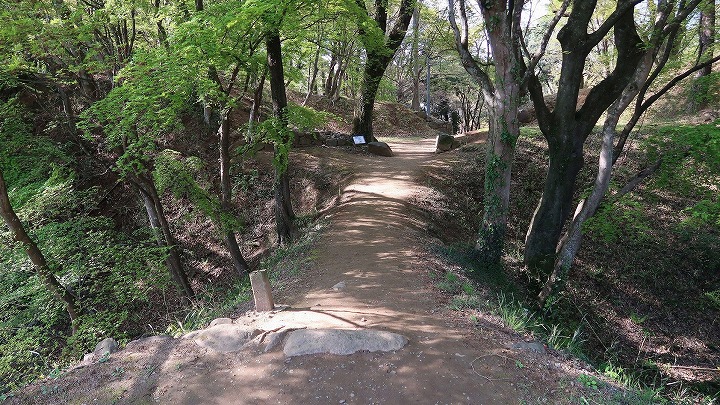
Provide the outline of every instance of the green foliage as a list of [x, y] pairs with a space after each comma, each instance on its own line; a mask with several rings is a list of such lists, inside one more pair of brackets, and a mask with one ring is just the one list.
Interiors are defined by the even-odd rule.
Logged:
[[255, 144], [260, 143], [267, 143], [273, 145], [275, 149], [273, 164], [280, 173], [287, 171], [289, 155], [295, 136], [293, 129], [300, 131], [309, 131], [324, 124], [331, 115], [311, 108], [289, 103], [283, 114], [284, 120], [277, 117], [271, 117], [253, 127], [253, 131], [251, 143]]
[[694, 228], [703, 225], [720, 226], [720, 198], [717, 191], [720, 186], [720, 128], [715, 123], [695, 126], [670, 126], [659, 128], [645, 143], [649, 161], [656, 161], [662, 158], [662, 164], [652, 183], [653, 187], [672, 191], [695, 202], [684, 210], [688, 215], [684, 225]]
[[714, 72], [709, 75], [704, 76], [695, 79], [693, 85], [688, 87], [688, 96], [693, 104], [698, 105], [711, 105], [716, 106], [720, 104], [720, 72]]
[[720, 310], [720, 289], [712, 291], [711, 291], [704, 293], [704, 297], [717, 309]]
[[125, 324], [131, 314], [147, 303], [150, 291], [164, 286], [168, 282], [159, 268], [165, 253], [152, 242], [151, 233], [141, 230], [131, 236], [119, 231], [110, 218], [90, 214], [96, 210], [101, 197], [99, 188], [78, 188], [72, 159], [60, 148], [43, 135], [33, 135], [27, 121], [28, 115], [13, 101], [0, 105], [4, 119], [0, 125], [0, 165], [5, 175], [13, 207], [30, 235], [44, 254], [53, 273], [77, 298], [80, 315], [80, 330], [65, 341], [70, 322], [63, 308], [46, 290], [35, 274], [34, 269], [24, 251], [12, 241], [9, 232], [4, 226], [0, 227], [0, 350], [3, 354], [0, 364], [0, 393], [13, 389], [91, 349], [101, 339], [110, 335], [121, 340], [131, 332]]
[[214, 319], [232, 312], [252, 298], [251, 286], [246, 278], [228, 288], [211, 288], [205, 291], [197, 297], [191, 308], [182, 310], [182, 313], [174, 315], [174, 321], [167, 326], [164, 333], [176, 338], [192, 331], [204, 328]]
[[454, 294], [459, 292], [462, 284], [460, 280], [459, 276], [451, 272], [446, 272], [444, 280], [436, 284], [438, 288], [445, 292]]
[[218, 225], [223, 233], [230, 231], [240, 231], [244, 223], [229, 211], [223, 209], [219, 199], [208, 192], [210, 184], [201, 185], [196, 179], [200, 176], [204, 166], [203, 162], [195, 157], [184, 158], [180, 153], [166, 148], [155, 157], [155, 168], [153, 173], [158, 191], [161, 194], [168, 190], [177, 198], [186, 198], [205, 215]]
[[614, 204], [602, 205], [594, 215], [584, 223], [584, 228], [592, 234], [601, 238], [607, 243], [617, 243], [622, 237], [629, 237], [633, 240], [644, 240], [648, 238], [648, 232], [650, 228], [645, 207], [638, 202], [626, 197]]
[[590, 388], [597, 390], [599, 385], [599, 384], [598, 380], [594, 377], [586, 374], [583, 374], [579, 375], [577, 380], [582, 384], [587, 387]]

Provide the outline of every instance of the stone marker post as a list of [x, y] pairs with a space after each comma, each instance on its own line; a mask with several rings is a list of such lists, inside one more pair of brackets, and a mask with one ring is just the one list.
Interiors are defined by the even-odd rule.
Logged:
[[271, 288], [268, 276], [266, 270], [259, 270], [250, 273], [250, 278], [254, 299], [256, 311], [260, 312], [265, 311], [270, 311], [274, 309], [274, 303], [272, 295]]

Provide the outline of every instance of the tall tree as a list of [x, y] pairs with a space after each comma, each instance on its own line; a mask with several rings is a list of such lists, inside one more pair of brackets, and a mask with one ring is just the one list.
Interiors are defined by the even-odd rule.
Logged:
[[295, 216], [291, 205], [289, 177], [287, 166], [288, 160], [286, 147], [292, 142], [287, 125], [287, 99], [285, 87], [281, 45], [279, 31], [275, 30], [266, 33], [266, 44], [274, 119], [277, 121], [277, 130], [280, 138], [274, 149], [276, 159], [281, 159], [282, 163], [275, 168], [275, 210], [276, 228], [280, 245], [292, 241], [294, 233], [294, 224]]
[[520, 96], [521, 77], [517, 73], [521, 67], [517, 36], [519, 32], [520, 17], [523, 6], [522, 2], [502, 2], [478, 1], [485, 24], [485, 28], [493, 59], [495, 75], [492, 79], [480, 62], [470, 53], [468, 21], [465, 0], [459, 0], [459, 10], [462, 26], [462, 32], [455, 19], [455, 0], [449, 0], [449, 20], [455, 36], [456, 44], [463, 65], [469, 74], [481, 85], [486, 103], [490, 111], [490, 127], [486, 152], [484, 203], [483, 219], [476, 246], [481, 261], [490, 264], [499, 265], [505, 237], [510, 193], [510, 183], [515, 146], [519, 133], [519, 126], [517, 115]]
[[412, 18], [413, 23], [412, 44], [412, 78], [413, 82], [412, 87], [412, 93], [411, 108], [414, 110], [420, 110], [420, 80], [421, 70], [419, 50], [420, 24], [420, 9], [421, 1], [417, 0], [415, 6]]
[[[374, 105], [379, 85], [389, 64], [403, 40], [412, 16], [415, 0], [401, 0], [396, 20], [388, 31], [388, 0], [375, 0], [372, 18], [365, 4], [365, 0], [355, 0], [358, 10], [358, 28], [361, 40], [366, 53], [360, 97], [356, 109], [353, 125], [353, 133], [363, 135], [368, 142], [375, 140], [372, 125]], [[371, 25], [367, 25], [370, 21], [375, 22]]]
[[[597, 5], [597, 0], [574, 1], [567, 21], [557, 36], [562, 49], [562, 61], [555, 107], [551, 112], [545, 101], [540, 81], [532, 70], [529, 82], [529, 91], [534, 104], [539, 126], [549, 146], [549, 166], [541, 199], [531, 222], [526, 239], [525, 262], [540, 280], [552, 272], [556, 250], [563, 227], [570, 213], [577, 176], [584, 163], [583, 148], [586, 139], [603, 113], [621, 94], [630, 81], [643, 55], [641, 47], [643, 43], [637, 32], [633, 16], [633, 8], [641, 0], [619, 0], [615, 9], [596, 31], [588, 32], [587, 28]], [[617, 56], [614, 71], [590, 90], [582, 107], [578, 108], [578, 95], [583, 82], [583, 74], [588, 54], [613, 29]]]
[[[624, 148], [624, 141], [636, 125], [641, 115], [663, 94], [691, 73], [713, 63], [713, 59], [708, 60], [676, 76], [651, 96], [647, 97], [648, 91], [653, 88], [663, 72], [676, 47], [679, 31], [692, 11], [697, 7], [699, 0], [686, 2], [660, 2], [654, 21], [646, 31], [650, 33], [642, 47], [643, 55], [629, 83], [607, 111], [601, 134], [603, 138], [598, 165], [598, 172], [590, 195], [578, 203], [571, 223], [558, 244], [552, 272], [544, 285], [539, 297], [540, 305], [544, 306], [553, 293], [560, 290], [582, 241], [583, 226], [588, 219], [594, 215], [607, 193], [617, 158]], [[620, 117], [632, 104], [637, 99], [630, 119], [619, 132], [617, 129]], [[620, 191], [620, 195], [628, 191], [639, 177], [635, 177]], [[656, 169], [660, 162], [658, 160], [649, 172]]]
[[[716, 0], [706, 0], [701, 3], [700, 10], [700, 22], [698, 27], [699, 35], [698, 62], [704, 59], [712, 58], [714, 49], [715, 38], [716, 8]], [[696, 106], [699, 110], [707, 107], [708, 99], [708, 92], [712, 91], [707, 84], [700, 83], [696, 83], [695, 90], [701, 94], [694, 94], [695, 99], [700, 101]], [[712, 65], [708, 65], [697, 72], [697, 79], [709, 76], [712, 71]]]
[[[716, 4], [716, 0], [705, 0], [702, 4], [700, 10], [699, 38], [698, 61], [704, 58], [712, 58], [713, 52], [713, 47], [715, 42]], [[712, 70], [712, 66], [710, 65], [705, 67], [698, 72], [698, 77], [708, 76]]]
[[[512, 165], [516, 142], [519, 135], [519, 123], [517, 117], [524, 72], [526, 67], [520, 52], [521, 26], [521, 18], [524, 5], [523, 1], [504, 1], [500, 2], [478, 0], [485, 26], [486, 35], [492, 55], [493, 77], [484, 69], [491, 64], [476, 59], [469, 47], [469, 28], [467, 7], [464, 0], [458, 0], [460, 18], [462, 28], [457, 25], [455, 0], [448, 0], [450, 24], [454, 33], [456, 46], [463, 66], [482, 88], [482, 93], [489, 110], [490, 122], [486, 154], [484, 193], [484, 214], [476, 245], [480, 260], [490, 265], [499, 265], [502, 253], [506, 231], [510, 192]], [[535, 65], [543, 53], [549, 37], [546, 37], [539, 53], [531, 63]], [[559, 11], [551, 24], [550, 33], [559, 20], [563, 11]]]

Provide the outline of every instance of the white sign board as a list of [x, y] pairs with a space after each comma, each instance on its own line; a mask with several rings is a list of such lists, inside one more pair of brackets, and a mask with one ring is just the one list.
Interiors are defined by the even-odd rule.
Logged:
[[353, 137], [353, 141], [355, 145], [366, 144], [365, 139], [363, 135], [356, 135], [354, 136]]

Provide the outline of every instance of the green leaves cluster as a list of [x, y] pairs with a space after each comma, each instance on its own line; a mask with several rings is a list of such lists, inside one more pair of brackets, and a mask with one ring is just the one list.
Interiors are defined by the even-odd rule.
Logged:
[[160, 268], [165, 252], [154, 244], [150, 232], [141, 228], [130, 235], [117, 230], [114, 220], [96, 214], [102, 197], [97, 188], [78, 188], [73, 159], [61, 148], [42, 135], [32, 134], [25, 110], [15, 101], [0, 104], [0, 164], [10, 188], [9, 193], [14, 208], [29, 234], [43, 252], [53, 273], [77, 298], [81, 314], [80, 329], [72, 338], [64, 342], [69, 322], [64, 309], [43, 286], [21, 246], [14, 243], [6, 226], [0, 226], [0, 352], [4, 353], [0, 361], [0, 393], [16, 388], [37, 376], [89, 350], [102, 338], [112, 336], [121, 339], [132, 334], [126, 324], [131, 314], [147, 303], [150, 292], [164, 286], [168, 282]]

